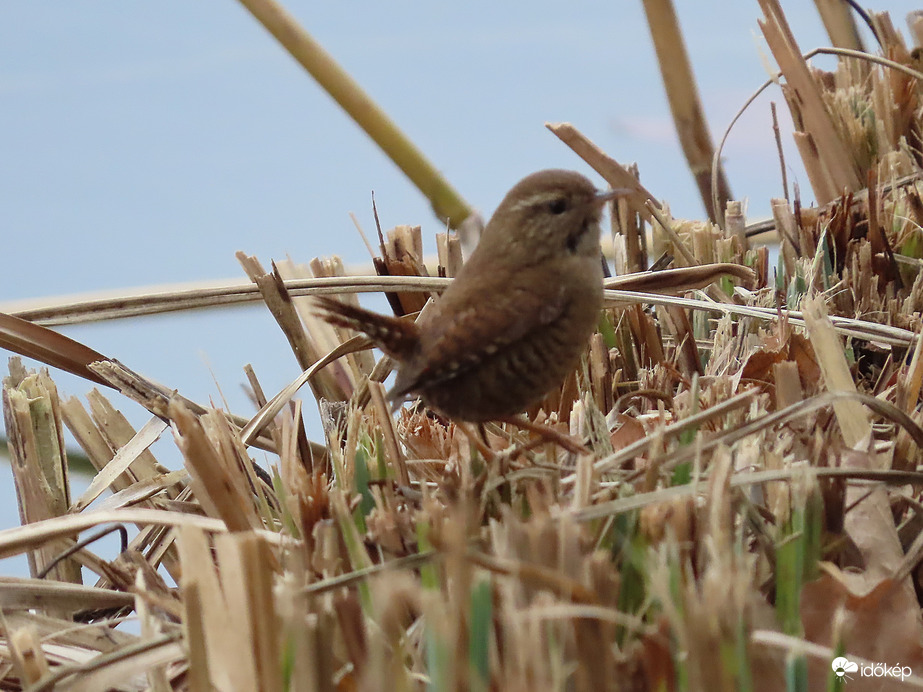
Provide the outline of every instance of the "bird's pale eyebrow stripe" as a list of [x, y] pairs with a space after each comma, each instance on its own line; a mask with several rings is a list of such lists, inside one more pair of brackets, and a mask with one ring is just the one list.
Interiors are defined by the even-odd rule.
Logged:
[[547, 203], [560, 198], [561, 196], [559, 192], [549, 191], [537, 192], [517, 202], [513, 207], [514, 210], [518, 210], [533, 207], [542, 204]]

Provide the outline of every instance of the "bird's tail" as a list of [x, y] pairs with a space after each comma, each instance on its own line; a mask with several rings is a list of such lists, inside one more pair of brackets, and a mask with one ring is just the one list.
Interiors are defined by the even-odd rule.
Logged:
[[324, 296], [315, 297], [316, 315], [331, 324], [361, 332], [370, 338], [384, 353], [400, 362], [407, 362], [415, 352], [419, 344], [419, 329], [414, 322], [376, 313]]

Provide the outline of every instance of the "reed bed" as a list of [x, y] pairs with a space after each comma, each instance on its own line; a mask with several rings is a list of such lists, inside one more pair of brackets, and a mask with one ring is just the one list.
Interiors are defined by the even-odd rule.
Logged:
[[[22, 526], [0, 532], [0, 557], [28, 554], [31, 578], [0, 577], [0, 690], [299, 690], [834, 690], [845, 684], [830, 665], [839, 656], [860, 665], [887, 664], [901, 674], [849, 680], [848, 690], [923, 688], [922, 340], [923, 290], [923, 173], [920, 60], [923, 20], [912, 19], [909, 48], [886, 14], [868, 16], [879, 46], [872, 56], [857, 52], [856, 31], [826, 3], [825, 18], [847, 46], [832, 73], [809, 67], [775, 1], [761, 0], [764, 36], [781, 71], [775, 78], [796, 125], [795, 141], [818, 205], [774, 199], [771, 226], [780, 242], [776, 267], [767, 248], [753, 246], [740, 202], [712, 206], [721, 222], [673, 219], [667, 206], [638, 183], [637, 171], [613, 160], [567, 123], [548, 127], [612, 185], [636, 189], [611, 211], [614, 277], [607, 280], [607, 306], [578, 370], [526, 416], [583, 441], [591, 454], [574, 454], [546, 438], [506, 425], [489, 424], [481, 431], [440, 418], [411, 402], [394, 414], [383, 393], [391, 363], [358, 338], [315, 317], [310, 296], [382, 291], [396, 314], [413, 315], [441, 290], [461, 263], [457, 236], [438, 235], [436, 267], [426, 265], [420, 227], [400, 227], [381, 234], [376, 277], [348, 277], [338, 259], [274, 263], [269, 271], [254, 257], [238, 255], [250, 286], [69, 305], [1, 317], [2, 345], [87, 378], [133, 401], [94, 389], [83, 399], [60, 395], [48, 371], [29, 372], [14, 358], [3, 384], [3, 405]], [[257, 414], [243, 417], [198, 403], [42, 326], [250, 300], [258, 296], [268, 306], [305, 373], [282, 392], [265, 392], [254, 372], [246, 372]], [[81, 497], [71, 495], [65, 429], [98, 473]], [[161, 437], [173, 438], [184, 467], [169, 471], [148, 450]], [[121, 553], [101, 555], [93, 541], [100, 527], [121, 533]], [[303, 408], [317, 406], [324, 438], [312, 441], [303, 423]], [[117, 407], [139, 405], [152, 413], [136, 431]]]

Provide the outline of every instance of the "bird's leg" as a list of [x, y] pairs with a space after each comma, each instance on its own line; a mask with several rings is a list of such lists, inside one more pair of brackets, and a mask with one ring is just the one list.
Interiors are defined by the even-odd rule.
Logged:
[[483, 427], [480, 423], [474, 428], [468, 424], [458, 422], [456, 424], [475, 447], [488, 464], [496, 457], [496, 453], [492, 450], [487, 442], [485, 432]]
[[578, 440], [572, 436], [561, 432], [549, 426], [533, 422], [524, 417], [511, 416], [509, 417], [499, 418], [496, 420], [521, 428], [538, 435], [543, 439], [557, 444], [567, 451], [576, 454], [591, 454], [590, 450], [586, 447]]
[[486, 448], [493, 451], [491, 447], [489, 441], [487, 437], [487, 432], [484, 423], [476, 423], [476, 430], [477, 436]]

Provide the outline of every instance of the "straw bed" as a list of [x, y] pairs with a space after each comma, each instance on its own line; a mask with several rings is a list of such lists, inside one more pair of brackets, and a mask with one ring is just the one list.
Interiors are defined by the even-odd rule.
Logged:
[[[379, 277], [346, 277], [337, 259], [265, 266], [241, 252], [238, 258], [306, 373], [281, 393], [265, 392], [253, 370], [247, 373], [258, 414], [241, 417], [196, 402], [48, 329], [5, 314], [0, 343], [120, 392], [152, 414], [137, 432], [99, 389], [82, 401], [62, 398], [47, 371], [30, 373], [14, 358], [2, 394], [22, 527], [0, 531], [0, 557], [28, 554], [32, 577], [0, 581], [0, 688], [7, 690], [575, 690], [837, 690], [833, 659], [905, 667], [908, 674], [856, 689], [923, 688], [922, 543], [923, 225], [922, 84], [913, 71], [917, 62], [885, 14], [871, 15], [881, 54], [907, 71], [849, 54], [831, 74], [809, 67], [775, 1], [761, 0], [764, 36], [781, 70], [780, 83], [818, 206], [773, 199], [773, 226], [779, 241], [778, 267], [748, 235], [742, 204], [715, 211], [724, 222], [678, 220], [637, 181], [636, 169], [616, 162], [567, 123], [548, 126], [614, 186], [636, 189], [613, 209], [613, 263], [618, 277], [607, 280], [606, 307], [579, 368], [525, 416], [583, 442], [591, 453], [580, 455], [526, 428], [491, 422], [480, 431], [442, 419], [412, 403], [393, 413], [382, 388], [392, 363], [369, 350], [367, 341], [316, 318], [310, 294], [385, 292], [395, 314], [414, 314], [456, 274], [460, 253], [455, 235], [436, 240], [440, 266], [427, 271], [420, 227], [400, 227], [380, 237]], [[47, 323], [194, 307], [240, 299], [249, 290], [158, 295], [155, 301], [83, 303], [19, 316]], [[81, 497], [71, 497], [64, 429], [68, 429], [98, 473]], [[130, 528], [120, 555], [75, 542], [90, 529], [115, 524]], [[841, 45], [859, 46], [855, 26], [825, 2], [824, 20]], [[173, 437], [184, 468], [169, 471], [148, 450], [159, 436]], [[303, 408], [317, 406], [324, 438], [312, 441], [303, 423]]]

